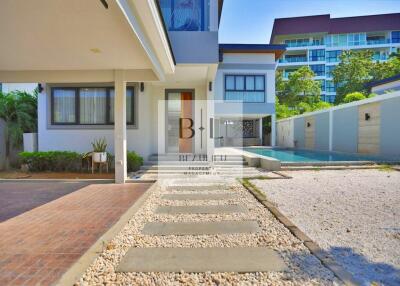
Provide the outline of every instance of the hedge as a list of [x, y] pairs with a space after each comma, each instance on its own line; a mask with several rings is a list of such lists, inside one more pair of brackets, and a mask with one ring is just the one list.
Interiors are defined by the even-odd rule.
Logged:
[[81, 171], [82, 167], [82, 154], [74, 152], [66, 151], [50, 151], [46, 152], [23, 152], [19, 153], [21, 160], [22, 164], [27, 164], [30, 171]]
[[143, 164], [143, 158], [133, 151], [128, 151], [127, 154], [127, 169], [129, 172], [133, 172], [138, 171]]

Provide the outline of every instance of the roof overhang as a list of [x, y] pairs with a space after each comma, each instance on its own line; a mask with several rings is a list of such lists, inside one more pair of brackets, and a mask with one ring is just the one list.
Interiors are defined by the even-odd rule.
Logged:
[[114, 74], [114, 70], [125, 70], [131, 81], [164, 80], [166, 75], [174, 73], [175, 67], [173, 55], [168, 43], [168, 37], [164, 29], [162, 18], [157, 8], [155, 0], [123, 0], [107, 1], [108, 8], [99, 0], [84, 1], [78, 0], [44, 0], [36, 1], [14, 0], [1, 0], [0, 5], [0, 33], [4, 40], [0, 46], [0, 82], [26, 82], [75, 81], [92, 80], [97, 82], [96, 78], [107, 80]]
[[280, 45], [260, 44], [221, 44], [219, 45], [220, 53], [261, 53], [273, 53], [275, 56], [275, 60], [279, 59], [284, 53], [286, 50], [286, 45]]

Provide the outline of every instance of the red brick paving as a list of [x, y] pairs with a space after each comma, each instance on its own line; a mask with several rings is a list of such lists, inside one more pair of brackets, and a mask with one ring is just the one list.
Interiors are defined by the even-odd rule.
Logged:
[[0, 224], [0, 285], [50, 285], [56, 283], [61, 277], [63, 273], [71, 267], [73, 263], [79, 259], [101, 235], [105, 233], [152, 184], [128, 184], [122, 185], [104, 184], [102, 185], [91, 185], [8, 220]]

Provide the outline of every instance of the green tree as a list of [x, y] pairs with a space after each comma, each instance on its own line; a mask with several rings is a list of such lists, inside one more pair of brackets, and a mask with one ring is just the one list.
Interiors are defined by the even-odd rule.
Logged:
[[302, 101], [307, 100], [318, 101], [320, 94], [320, 83], [314, 79], [314, 74], [312, 70], [307, 66], [303, 66], [294, 72], [290, 74], [287, 81], [282, 80], [281, 72], [277, 74], [277, 81], [276, 86], [277, 94], [281, 103], [287, 105], [288, 107], [296, 109], [298, 104]]
[[35, 132], [37, 128], [37, 94], [36, 92], [32, 95], [25, 92], [15, 91], [8, 93], [4, 93], [0, 92], [0, 119], [5, 120], [5, 134], [6, 156], [6, 169], [9, 169], [10, 165], [10, 154], [12, 145], [17, 147], [21, 145], [23, 132]]
[[338, 65], [332, 72], [334, 82], [337, 87], [336, 103], [341, 103], [345, 95], [350, 93], [357, 92], [361, 92], [365, 94], [367, 91], [365, 85], [366, 82], [372, 80], [371, 70], [373, 69], [374, 65], [372, 59], [373, 53], [368, 50], [361, 51], [344, 51], [340, 57], [341, 62]]
[[343, 102], [345, 95], [356, 92], [360, 92], [367, 96], [368, 94], [368, 90], [365, 85], [369, 81], [379, 80], [396, 75], [396, 74], [400, 73], [400, 58], [393, 54], [387, 61], [373, 61], [373, 52], [369, 50], [364, 50], [360, 51], [345, 51], [341, 56], [341, 61], [332, 73], [334, 82], [337, 87], [337, 94], [335, 103]]
[[355, 101], [362, 100], [367, 98], [363, 93], [359, 92], [354, 92], [346, 95], [343, 100], [344, 103], [347, 103]]

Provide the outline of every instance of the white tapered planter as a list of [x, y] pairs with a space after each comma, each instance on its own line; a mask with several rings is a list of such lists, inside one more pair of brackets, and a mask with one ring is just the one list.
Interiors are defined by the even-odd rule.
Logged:
[[107, 161], [107, 152], [94, 152], [93, 155], [93, 161], [96, 163], [103, 163]]

